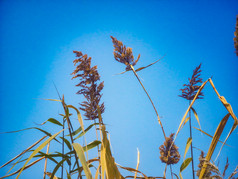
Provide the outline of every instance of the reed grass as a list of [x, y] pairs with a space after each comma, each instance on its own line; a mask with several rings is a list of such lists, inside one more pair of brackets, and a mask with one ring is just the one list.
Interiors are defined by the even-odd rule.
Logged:
[[[140, 54], [135, 61], [132, 51], [132, 48], [124, 46], [122, 42], [111, 36], [114, 47], [114, 57], [117, 61], [126, 65], [125, 71], [120, 74], [132, 71], [138, 81], [149, 99], [154, 110], [165, 140], [160, 142], [159, 152], [161, 162], [165, 164], [165, 168], [164, 173], [153, 176], [148, 176], [139, 170], [140, 162], [140, 151], [137, 152], [137, 164], [135, 168], [119, 165], [111, 152], [111, 144], [109, 138], [109, 134], [103, 121], [102, 115], [105, 109], [104, 104], [101, 100], [104, 84], [100, 80], [100, 76], [97, 70], [97, 66], [92, 66], [92, 58], [85, 54], [79, 51], [74, 51], [77, 57], [74, 61], [75, 68], [72, 79], [78, 79], [79, 83], [75, 85], [81, 89], [76, 93], [84, 97], [84, 101], [80, 102], [78, 107], [66, 103], [64, 96], [59, 94], [59, 99], [46, 99], [50, 101], [61, 103], [63, 114], [59, 115], [60, 120], [62, 117], [62, 123], [58, 120], [54, 118], [50, 118], [42, 123], [40, 128], [36, 127], [32, 127], [16, 131], [6, 133], [19, 132], [29, 130], [37, 130], [45, 135], [18, 155], [1, 166], [0, 168], [6, 167], [12, 165], [8, 173], [0, 178], [5, 178], [17, 175], [16, 178], [20, 177], [22, 172], [38, 164], [39, 161], [45, 159], [45, 164], [43, 168], [43, 178], [58, 179], [61, 173], [61, 178], [81, 178], [93, 179], [104, 178], [108, 179], [141, 178], [148, 179], [163, 178], [167, 178], [166, 169], [169, 164], [171, 178], [183, 178], [182, 173], [190, 164], [194, 158], [193, 151], [191, 151], [191, 157], [186, 158], [188, 150], [194, 148], [191, 142], [197, 142], [192, 140], [191, 113], [192, 111], [200, 127], [196, 129], [213, 139], [206, 154], [202, 152], [199, 158], [199, 163], [196, 174], [199, 179], [206, 178], [210, 179], [214, 178], [219, 179], [227, 178], [228, 159], [222, 172], [211, 159], [219, 141], [222, 145], [216, 158], [218, 158], [227, 140], [234, 131], [238, 124], [238, 120], [233, 111], [231, 106], [224, 97], [219, 94], [211, 78], [202, 83], [200, 76], [200, 64], [194, 71], [192, 77], [189, 81], [189, 84], [185, 84], [181, 96], [189, 101], [189, 106], [180, 122], [176, 134], [172, 133], [167, 137], [159, 115], [151, 97], [148, 93], [138, 76], [137, 72], [153, 65], [159, 61], [158, 60], [144, 67], [134, 68], [140, 58]], [[228, 113], [220, 122], [213, 136], [201, 129], [199, 118], [194, 106], [195, 100], [203, 98], [203, 90], [207, 84], [210, 84], [220, 100], [226, 109]], [[190, 135], [187, 140], [182, 162], [178, 175], [172, 169], [172, 165], [177, 165], [181, 157], [178, 147], [175, 143], [176, 138], [181, 131], [183, 127], [190, 120]], [[234, 122], [227, 135], [225, 141], [221, 141], [220, 136], [224, 133], [224, 129], [230, 116]], [[42, 127], [49, 124], [53, 125], [59, 131], [52, 135], [50, 131], [43, 130]], [[86, 133], [94, 129], [95, 131], [95, 140], [87, 142], [86, 137]], [[230, 179], [234, 178], [238, 171], [238, 166], [228, 177]], [[89, 158], [88, 151], [94, 150], [97, 157]], [[122, 169], [133, 173], [127, 176], [122, 176]], [[76, 116], [78, 123], [73, 125], [71, 120], [72, 116]], [[85, 126], [83, 120], [91, 120], [93, 124]], [[58, 145], [62, 147], [60, 151], [54, 151], [54, 145]], [[46, 167], [49, 162], [55, 165], [53, 168]], [[10, 174], [11, 170], [16, 168], [16, 166], [21, 167]], [[84, 145], [79, 144], [83, 136]], [[196, 167], [192, 166], [193, 175]], [[81, 116], [81, 111], [84, 111], [84, 117]], [[41, 151], [48, 146], [46, 152]], [[92, 170], [96, 170], [95, 175]], [[52, 147], [49, 149], [50, 143]]]

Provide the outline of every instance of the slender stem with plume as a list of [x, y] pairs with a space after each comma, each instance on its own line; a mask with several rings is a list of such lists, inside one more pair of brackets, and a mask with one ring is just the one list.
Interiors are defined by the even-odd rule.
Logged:
[[160, 125], [165, 139], [166, 139], [166, 135], [160, 119], [159, 115], [155, 106], [151, 98], [145, 88], [138, 76], [134, 68], [135, 64], [136, 65], [140, 58], [140, 53], [138, 56], [136, 60], [134, 60], [134, 57], [132, 52], [132, 48], [124, 46], [122, 42], [118, 40], [114, 37], [111, 36], [112, 42], [113, 42], [114, 50], [114, 57], [117, 61], [126, 65], [126, 70], [132, 70], [137, 79], [145, 92], [151, 103], [153, 107], [157, 117], [157, 119]]
[[[100, 82], [100, 76], [97, 70], [97, 66], [91, 66], [91, 57], [88, 57], [87, 54], [83, 55], [82, 52], [78, 51], [74, 51], [74, 52], [78, 58], [74, 60], [74, 64], [76, 68], [71, 75], [73, 75], [72, 79], [74, 79], [78, 78], [81, 82], [75, 86], [82, 88], [76, 93], [84, 96], [86, 100], [79, 104], [82, 107], [78, 108], [82, 110], [86, 113], [84, 115], [86, 118], [86, 120], [90, 120], [94, 121], [95, 127], [96, 137], [98, 141], [98, 134], [97, 130], [96, 119], [98, 119], [99, 123], [99, 127], [100, 129], [100, 124], [104, 124], [101, 117], [99, 117], [98, 109], [100, 111], [100, 115], [104, 112], [105, 108], [104, 107], [104, 103], [101, 103], [102, 92], [101, 94], [101, 92], [104, 86], [104, 82]], [[98, 157], [100, 160], [100, 151], [99, 146], [97, 146], [98, 152]]]
[[[193, 150], [193, 145], [191, 140], [191, 147], [190, 146], [191, 150], [192, 166], [192, 169], [193, 179], [195, 179], [194, 169], [194, 165]], [[189, 110], [189, 123], [190, 133], [190, 137], [192, 140], [192, 126], [191, 121], [192, 123], [191, 116], [191, 110]], [[191, 102], [191, 101], [190, 99], [189, 102], [189, 106]]]
[[[200, 78], [201, 72], [201, 63], [200, 65], [196, 67], [193, 71], [193, 74], [191, 80], [189, 77], [189, 82], [190, 83], [182, 85], [185, 87], [182, 90], [181, 88], [182, 94], [178, 96], [187, 99], [189, 102], [189, 107], [191, 103], [192, 98], [193, 100], [195, 96], [200, 87], [200, 85], [198, 85], [202, 83], [202, 78]], [[194, 168], [194, 164], [193, 149], [193, 145], [191, 141], [191, 146], [190, 148], [191, 152], [192, 164], [192, 169], [193, 179], [195, 179]], [[189, 110], [189, 121], [190, 137], [192, 140], [192, 127], [191, 110]], [[200, 92], [197, 97], [196, 99], [202, 99], [204, 95], [202, 94], [204, 93]]]

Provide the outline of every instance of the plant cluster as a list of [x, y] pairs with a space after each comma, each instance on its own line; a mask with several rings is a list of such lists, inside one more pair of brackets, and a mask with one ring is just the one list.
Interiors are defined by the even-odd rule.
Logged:
[[[76, 67], [72, 74], [72, 79], [78, 79], [79, 83], [75, 85], [81, 89], [76, 93], [85, 98], [78, 107], [73, 106], [66, 103], [63, 95], [59, 95], [59, 99], [48, 99], [46, 100], [55, 101], [61, 103], [64, 111], [60, 116], [63, 120], [61, 121], [51, 117], [40, 125], [43, 126], [50, 123], [59, 128], [59, 132], [52, 134], [41, 127], [34, 127], [12, 132], [19, 132], [25, 130], [38, 130], [45, 135], [18, 155], [1, 166], [0, 168], [13, 164], [8, 173], [4, 176], [0, 177], [0, 179], [14, 176], [18, 179], [23, 171], [30, 168], [41, 160], [45, 160], [43, 178], [58, 179], [61, 174], [61, 179], [67, 176], [68, 179], [74, 178], [101, 179], [117, 179], [132, 178], [136, 179], [141, 178], [148, 179], [163, 178], [167, 178], [167, 166], [170, 166], [170, 171], [171, 177], [182, 178], [182, 172], [189, 166], [192, 160], [192, 172], [194, 177], [195, 170], [193, 164], [193, 152], [191, 122], [191, 111], [200, 125], [197, 113], [193, 106], [197, 99], [202, 99], [204, 95], [202, 91], [206, 84], [210, 83], [218, 97], [228, 112], [220, 122], [213, 136], [210, 135], [200, 128], [199, 131], [212, 138], [212, 140], [206, 155], [202, 152], [199, 158], [199, 164], [196, 174], [200, 179], [205, 178], [209, 179], [216, 178], [218, 179], [225, 178], [226, 171], [229, 165], [227, 159], [227, 163], [222, 173], [211, 159], [218, 142], [222, 143], [221, 150], [230, 136], [238, 125], [238, 120], [233, 111], [231, 106], [224, 97], [219, 94], [210, 78], [204, 82], [201, 77], [201, 64], [194, 70], [191, 79], [189, 77], [189, 84], [185, 84], [180, 97], [187, 99], [189, 102], [189, 106], [180, 122], [177, 132], [171, 134], [167, 137], [157, 110], [150, 96], [138, 76], [137, 72], [147, 68], [158, 62], [158, 60], [144, 67], [134, 69], [134, 67], [140, 59], [140, 54], [135, 61], [131, 48], [125, 46], [122, 42], [111, 36], [112, 41], [114, 48], [114, 57], [117, 61], [126, 65], [126, 70], [120, 74], [132, 71], [141, 86], [149, 99], [154, 110], [165, 141], [159, 144], [158, 155], [160, 152], [160, 161], [165, 164], [164, 174], [159, 176], [148, 176], [139, 170], [140, 156], [139, 150], [136, 168], [126, 167], [117, 164], [115, 159], [112, 154], [110, 141], [108, 137], [108, 132], [103, 122], [102, 115], [105, 109], [104, 104], [101, 100], [104, 84], [100, 80], [100, 76], [97, 70], [97, 66], [92, 66], [91, 58], [79, 51], [74, 51], [77, 57], [73, 62]], [[185, 146], [184, 159], [180, 167], [179, 175], [172, 171], [172, 165], [178, 164], [181, 158], [178, 148], [175, 144], [176, 138], [183, 127], [189, 120], [190, 124], [190, 135]], [[230, 116], [235, 121], [224, 142], [219, 140]], [[95, 129], [96, 139], [87, 143], [86, 137], [86, 133], [91, 130], [94, 125]], [[80, 110], [84, 112], [84, 119], [94, 121], [91, 125], [85, 126], [81, 115]], [[98, 155], [89, 159], [88, 150], [93, 150], [97, 148]], [[130, 176], [123, 176], [120, 170], [126, 170], [132, 173]], [[71, 118], [76, 115], [79, 123], [72, 125]], [[236, 167], [234, 171], [228, 178], [233, 179], [237, 173], [238, 167]], [[49, 149], [53, 145], [62, 146], [62, 150]], [[55, 163], [55, 168], [47, 168], [47, 162]], [[191, 157], [185, 159], [187, 152], [191, 148]], [[10, 173], [12, 169], [21, 165], [20, 169]], [[41, 151], [47, 146], [46, 152]], [[33, 163], [28, 163], [34, 159]]]

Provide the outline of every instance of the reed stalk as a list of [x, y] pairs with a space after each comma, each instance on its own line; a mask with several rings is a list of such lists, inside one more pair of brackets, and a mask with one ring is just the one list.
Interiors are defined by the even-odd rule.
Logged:
[[130, 64], [130, 67], [132, 70], [137, 79], [145, 92], [151, 103], [157, 116], [157, 118], [158, 122], [161, 127], [164, 137], [166, 140], [166, 135], [161, 121], [159, 115], [155, 106], [151, 98], [145, 88], [138, 76], [133, 66]]

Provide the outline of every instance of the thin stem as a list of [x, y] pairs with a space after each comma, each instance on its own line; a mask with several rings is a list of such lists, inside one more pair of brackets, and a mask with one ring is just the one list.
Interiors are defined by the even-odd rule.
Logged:
[[[96, 120], [94, 119], [95, 128], [96, 134], [96, 138], [98, 141], [98, 134], [97, 129]], [[99, 161], [100, 159], [100, 150], [98, 145], [97, 144], [98, 156]], [[99, 172], [101, 173], [101, 168], [99, 168]], [[101, 179], [101, 176], [98, 177]]]
[[166, 172], [168, 163], [167, 165], [167, 162], [165, 168], [164, 172], [164, 176], [162, 176], [166, 179]]
[[[45, 179], [46, 174], [47, 162], [47, 158], [45, 158], [44, 172], [43, 179]], [[49, 150], [50, 143], [48, 143], [47, 148], [46, 154], [48, 154]]]
[[152, 100], [149, 95], [142, 83], [137, 74], [133, 66], [131, 64], [130, 66], [134, 74], [141, 85], [143, 89], [147, 95], [152, 105], [157, 116], [158, 122], [160, 125], [165, 139], [166, 139], [166, 135], [161, 122], [159, 115]]
[[[63, 156], [62, 154], [62, 161], [64, 158], [63, 159], [64, 153], [64, 133], [65, 125], [65, 121], [63, 117], [63, 127], [62, 140], [63, 138], [62, 143], [62, 152]], [[63, 167], [64, 163], [62, 163], [61, 174], [61, 178], [63, 178]]]
[[171, 177], [171, 179], [173, 179], [173, 174], [172, 169], [172, 165], [170, 165]]
[[[194, 166], [193, 151], [193, 146], [191, 141], [191, 148], [190, 146], [191, 150], [191, 154], [192, 162], [192, 167], [193, 179], [195, 179], [194, 170]], [[192, 131], [191, 116], [191, 110], [189, 110], [189, 118], [190, 132], [190, 137], [192, 140]], [[191, 104], [191, 100], [189, 100], [189, 106]]]

